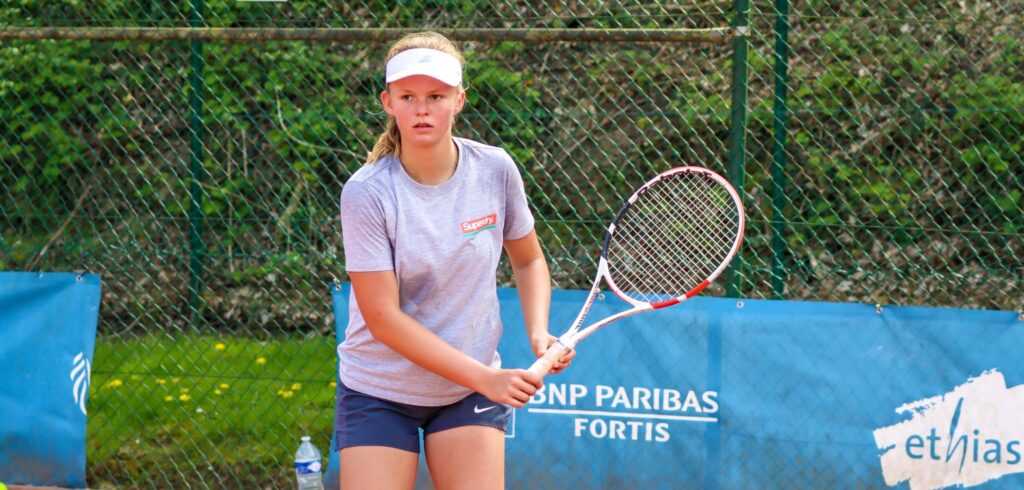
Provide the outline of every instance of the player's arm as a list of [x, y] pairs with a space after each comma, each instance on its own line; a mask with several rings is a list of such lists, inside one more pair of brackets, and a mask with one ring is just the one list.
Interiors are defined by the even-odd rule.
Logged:
[[490, 368], [455, 348], [400, 309], [397, 280], [393, 271], [376, 271], [372, 272], [353, 272], [349, 274], [359, 309], [373, 337], [421, 367], [480, 393], [493, 401], [521, 408], [541, 383], [539, 379], [522, 369], [506, 370]]
[[[535, 231], [531, 231], [525, 236], [515, 240], [504, 240], [504, 247], [509, 257], [519, 298], [521, 303], [526, 331], [533, 352], [538, 356], [542, 355], [556, 338], [549, 334], [548, 326], [551, 292], [551, 281], [548, 266]], [[573, 351], [555, 364], [550, 372], [557, 373], [564, 369], [575, 355]]]

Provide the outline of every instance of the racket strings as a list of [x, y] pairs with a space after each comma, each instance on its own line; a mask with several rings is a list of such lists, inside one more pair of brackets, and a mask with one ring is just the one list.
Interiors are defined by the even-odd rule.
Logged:
[[739, 233], [740, 211], [728, 190], [712, 178], [699, 173], [686, 173], [669, 175], [648, 187], [615, 223], [615, 232], [611, 237], [607, 252], [609, 274], [618, 289], [636, 300], [652, 303], [681, 296], [706, 280], [726, 261]]
[[[710, 276], [724, 258], [724, 253], [716, 253], [718, 240], [702, 220], [707, 219], [697, 211], [690, 222], [694, 227], [688, 238], [689, 242], [680, 242], [679, 237], [658, 230], [665, 224], [660, 220], [652, 219], [649, 214], [637, 229], [643, 229], [648, 243], [637, 249], [637, 253], [653, 253], [644, 260], [632, 261], [642, 265], [642, 269], [655, 272], [649, 275], [633, 275], [631, 292], [639, 294], [646, 301], [650, 302], [663, 300], [682, 295]], [[717, 233], [719, 239], [725, 236]], [[650, 290], [650, 295], [644, 295]]]

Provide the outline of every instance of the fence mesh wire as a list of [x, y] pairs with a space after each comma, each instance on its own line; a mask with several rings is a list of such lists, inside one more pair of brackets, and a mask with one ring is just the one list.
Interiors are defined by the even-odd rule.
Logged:
[[[734, 5], [720, 1], [668, 6], [647, 2], [428, 2], [274, 3], [118, 1], [96, 3], [23, 1], [0, 8], [0, 54], [0, 190], [2, 197], [0, 268], [14, 270], [84, 270], [103, 274], [104, 291], [90, 411], [88, 481], [99, 488], [287, 486], [298, 432], [307, 432], [325, 450], [333, 420], [334, 336], [327, 282], [346, 279], [335, 203], [342, 184], [361, 164], [385, 120], [378, 101], [386, 39], [345, 42], [139, 40], [130, 27], [355, 28], [516, 29], [704, 29], [730, 26], [736, 19]], [[751, 3], [747, 80], [733, 80], [733, 43], [534, 41], [464, 41], [468, 103], [456, 126], [457, 134], [507, 148], [521, 168], [556, 288], [588, 289], [603, 228], [630, 190], [667, 167], [698, 164], [729, 175], [738, 149], [749, 228], [734, 283], [742, 297], [1011, 309], [1024, 306], [1024, 204], [1022, 40], [1021, 4], [1005, 1], [974, 5], [909, 2], [800, 2], [788, 7], [788, 37], [779, 38], [775, 3]], [[747, 83], [745, 147], [729, 148], [732, 87]], [[70, 32], [106, 27], [126, 28], [120, 40], [72, 41]], [[12, 33], [40, 27], [72, 28], [49, 39], [15, 39]], [[777, 147], [777, 125], [784, 125], [785, 143]], [[704, 294], [724, 295], [724, 283]], [[510, 286], [507, 265], [499, 279]]]

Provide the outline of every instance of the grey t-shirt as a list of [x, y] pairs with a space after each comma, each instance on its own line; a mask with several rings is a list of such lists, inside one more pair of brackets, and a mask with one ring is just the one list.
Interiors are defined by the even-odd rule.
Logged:
[[[457, 168], [450, 180], [435, 186], [422, 185], [410, 178], [398, 160], [390, 156], [361, 168], [344, 185], [340, 200], [342, 229], [346, 267], [349, 272], [394, 271], [398, 281], [400, 308], [456, 348], [488, 366], [499, 367], [501, 362], [496, 350], [502, 329], [496, 290], [496, 272], [504, 241], [522, 238], [532, 230], [535, 223], [526, 199], [522, 179], [511, 157], [502, 149], [455, 137], [458, 153]], [[375, 397], [418, 406], [439, 406], [453, 403], [470, 394], [471, 390], [417, 366], [397, 352], [373, 338], [361, 314], [353, 292], [349, 304], [349, 321], [344, 342], [339, 346], [341, 381], [350, 388]]]

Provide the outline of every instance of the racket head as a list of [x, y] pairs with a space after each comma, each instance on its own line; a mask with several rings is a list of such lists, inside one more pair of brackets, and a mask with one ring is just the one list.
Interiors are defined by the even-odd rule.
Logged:
[[745, 224], [744, 208], [737, 192], [724, 177], [706, 168], [689, 166], [674, 168], [660, 174], [636, 190], [620, 210], [608, 228], [602, 248], [599, 269], [611, 291], [628, 303], [640, 307], [660, 308], [677, 303], [697, 294], [721, 274], [738, 252], [742, 241]]

